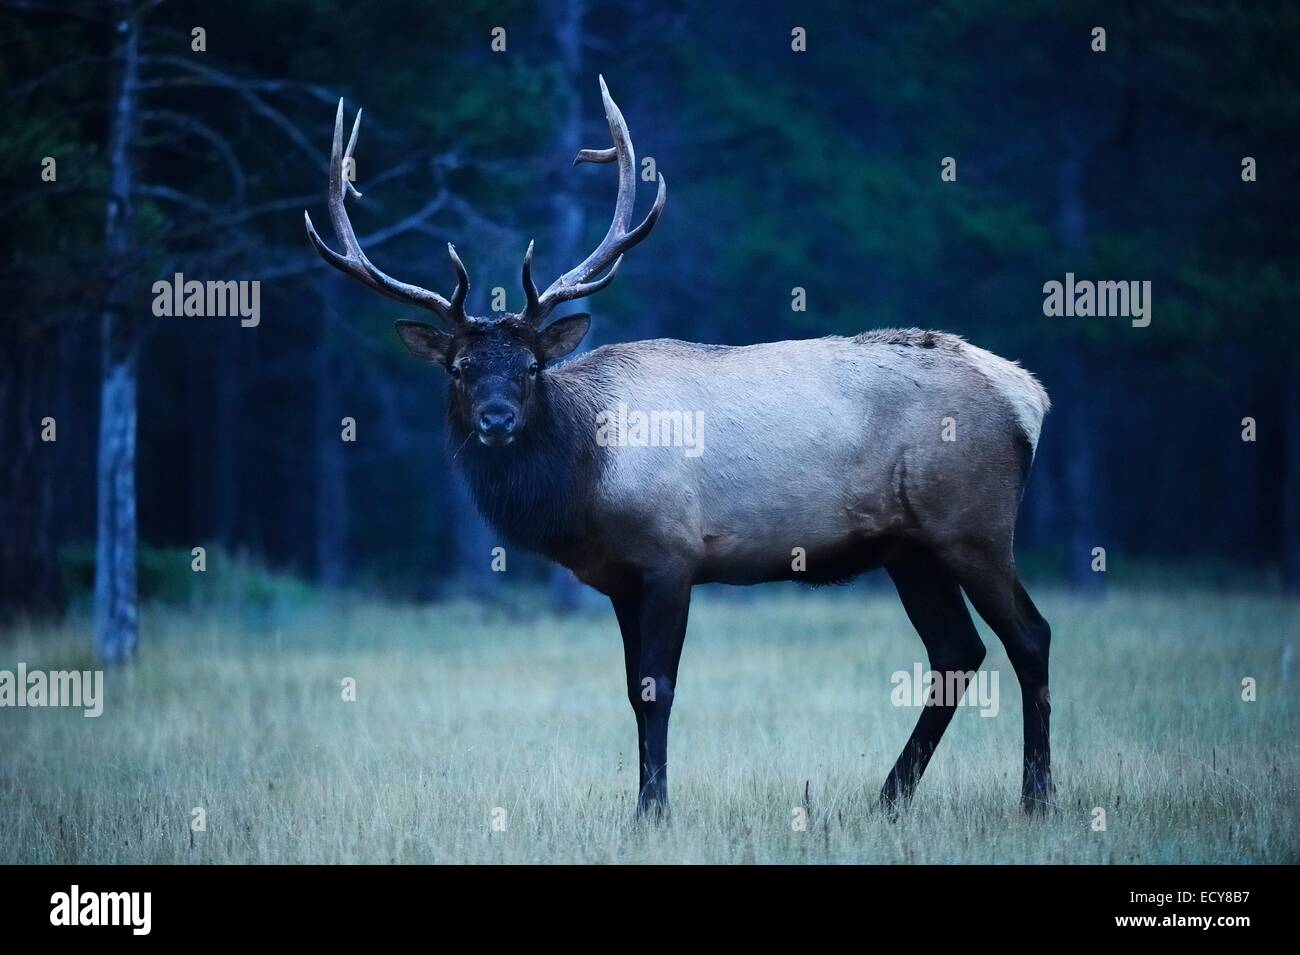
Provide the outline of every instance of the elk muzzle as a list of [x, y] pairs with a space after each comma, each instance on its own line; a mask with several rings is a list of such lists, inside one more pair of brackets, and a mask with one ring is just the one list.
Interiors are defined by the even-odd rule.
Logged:
[[508, 445], [513, 441], [517, 418], [515, 411], [504, 403], [494, 402], [478, 412], [476, 427], [479, 440], [485, 445], [493, 447]]

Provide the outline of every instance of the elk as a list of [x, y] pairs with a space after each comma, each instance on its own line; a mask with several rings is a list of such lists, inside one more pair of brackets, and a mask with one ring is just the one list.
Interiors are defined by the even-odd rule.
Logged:
[[[458, 281], [450, 297], [397, 280], [376, 268], [361, 249], [345, 208], [347, 194], [359, 195], [343, 172], [357, 142], [360, 111], [343, 149], [343, 101], [336, 112], [327, 207], [342, 253], [328, 248], [305, 215], [309, 239], [326, 262], [387, 297], [432, 311], [444, 327], [399, 319], [395, 331], [411, 353], [450, 374], [447, 411], [450, 436], [478, 509], [506, 542], [544, 554], [610, 599], [622, 634], [627, 692], [636, 719], [640, 770], [638, 816], [667, 810], [667, 736], [693, 587], [700, 583], [839, 582], [884, 567], [938, 674], [971, 674], [986, 654], [962, 594], [1004, 643], [1022, 690], [1024, 745], [1022, 804], [1027, 812], [1045, 808], [1052, 797], [1049, 748], [1048, 627], [1018, 578], [1012, 546], [1017, 512], [1049, 401], [1038, 381], [1023, 368], [950, 334], [909, 328], [735, 347], [657, 340], [604, 345], [561, 363], [583, 340], [591, 320], [585, 312], [548, 320], [555, 308], [609, 286], [625, 254], [649, 235], [666, 206], [664, 176], [646, 218], [632, 227], [637, 165], [627, 126], [602, 77], [599, 84], [613, 147], [581, 150], [573, 163], [617, 163], [619, 186], [611, 225], [593, 252], [539, 293], [532, 279], [532, 242], [522, 260], [525, 306], [519, 313], [473, 318], [464, 311], [469, 277], [453, 246], [447, 247]], [[639, 409], [676, 409], [701, 415], [710, 435], [704, 453], [598, 441], [596, 421], [620, 404]], [[924, 709], [881, 789], [880, 800], [890, 813], [909, 800], [960, 700], [934, 699]]]

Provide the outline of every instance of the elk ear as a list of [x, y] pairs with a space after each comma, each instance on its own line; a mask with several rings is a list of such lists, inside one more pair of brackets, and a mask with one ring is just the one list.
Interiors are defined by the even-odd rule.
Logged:
[[539, 345], [547, 362], [564, 357], [576, 349], [589, 330], [591, 316], [587, 313], [577, 313], [559, 319], [548, 326], [539, 334]]
[[395, 326], [398, 336], [413, 355], [423, 360], [431, 362], [445, 362], [452, 340], [452, 336], [426, 323], [408, 320], [397, 320]]

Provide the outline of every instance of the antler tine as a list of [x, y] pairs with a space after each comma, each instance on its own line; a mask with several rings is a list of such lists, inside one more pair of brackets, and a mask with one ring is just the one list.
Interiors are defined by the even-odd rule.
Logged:
[[534, 243], [531, 239], [524, 257], [522, 269], [522, 284], [525, 292], [526, 300], [525, 316], [534, 316], [540, 312], [540, 303], [537, 289], [531, 275], [531, 271]]
[[[355, 147], [358, 139], [360, 122], [363, 110], [358, 108], [349, 140], [342, 162], [345, 167], [348, 160], [353, 159]], [[345, 189], [359, 199], [363, 196], [356, 188], [352, 180], [344, 176]], [[336, 119], [336, 129], [342, 116], [342, 99]]]
[[352, 159], [359, 134], [361, 111], [357, 113], [346, 149], [343, 148], [343, 101], [340, 97], [336, 113], [330, 163], [328, 208], [335, 235], [344, 248], [342, 255], [327, 246], [316, 231], [308, 212], [304, 212], [305, 225], [312, 244], [327, 263], [371, 288], [391, 298], [428, 309], [455, 326], [465, 322], [464, 302], [468, 289], [468, 275], [454, 249], [449, 244], [449, 252], [457, 274], [457, 286], [450, 302], [435, 292], [397, 280], [373, 265], [363, 251], [348, 217], [345, 204], [348, 193], [360, 198], [361, 194], [345, 175], [345, 161]]
[[586, 271], [626, 229], [629, 222], [635, 200], [636, 176], [635, 152], [624, 117], [610, 95], [602, 74], [599, 81], [604, 109], [614, 146], [604, 150], [582, 150], [575, 158], [575, 164], [579, 162], [607, 163], [617, 160], [619, 165], [619, 184], [615, 210], [610, 226], [605, 237], [597, 248], [587, 259], [571, 272]]
[[447, 249], [457, 275], [457, 283], [450, 302], [451, 312], [464, 320], [464, 304], [469, 288], [469, 280], [467, 271], [456, 251], [453, 244], [448, 242]]
[[659, 219], [666, 202], [666, 183], [661, 173], [658, 177], [658, 190], [654, 204], [644, 220], [633, 229], [628, 230], [635, 202], [636, 184], [635, 153], [623, 115], [610, 95], [602, 75], [600, 85], [605, 112], [614, 146], [604, 149], [582, 149], [575, 158], [574, 165], [584, 162], [601, 163], [619, 162], [619, 188], [611, 224], [605, 236], [593, 252], [577, 266], [562, 275], [539, 297], [531, 289], [531, 245], [524, 264], [525, 290], [528, 302], [524, 317], [536, 327], [557, 305], [601, 290], [611, 282], [623, 255], [647, 236]]
[[583, 162], [598, 163], [607, 163], [615, 161], [617, 154], [616, 148], [611, 147], [606, 149], [581, 149], [575, 157], [572, 164], [575, 166]]

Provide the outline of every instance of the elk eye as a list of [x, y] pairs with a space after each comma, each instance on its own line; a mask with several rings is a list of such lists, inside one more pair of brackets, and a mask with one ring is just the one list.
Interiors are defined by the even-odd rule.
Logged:
[[534, 361], [530, 365], [528, 370], [529, 374], [534, 376], [540, 371], [540, 366], [538, 362]]
[[457, 364], [453, 364], [448, 369], [449, 373], [453, 379], [459, 379], [461, 376], [461, 367]]

